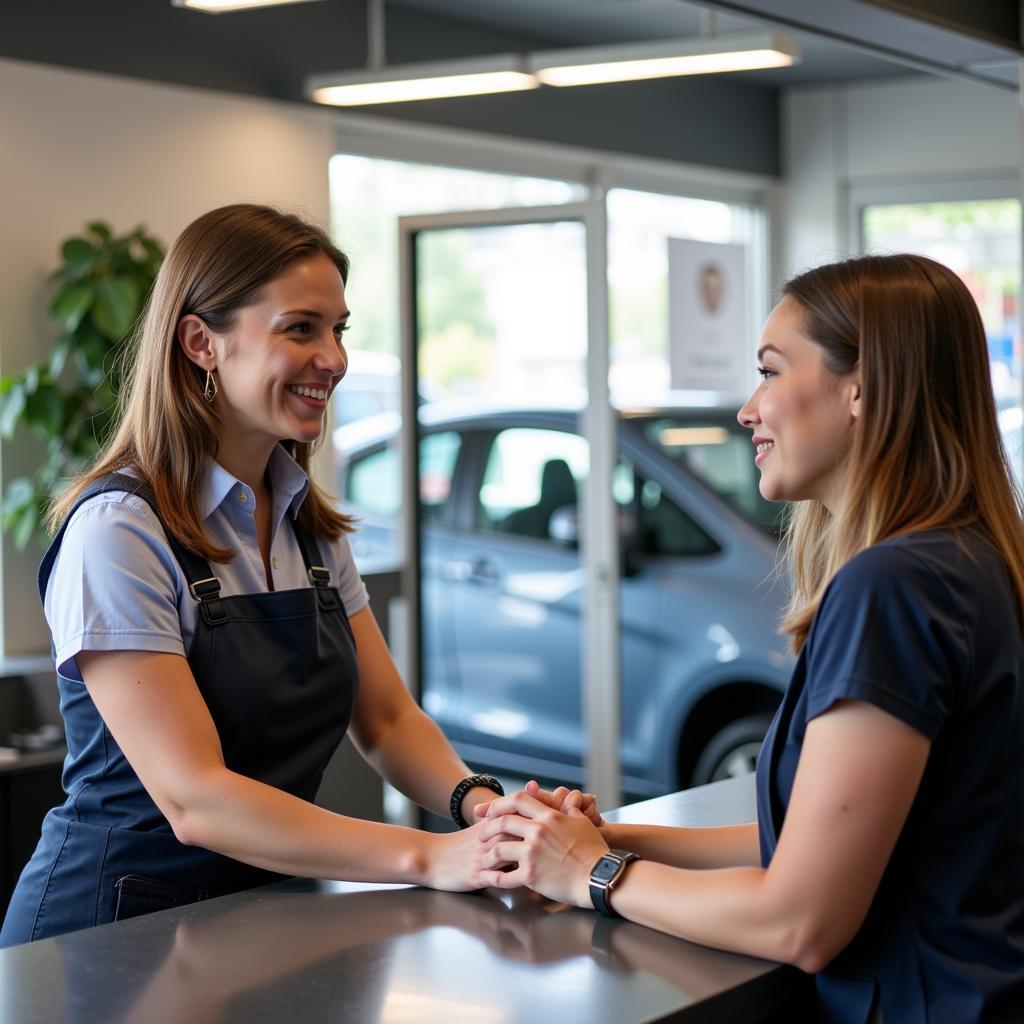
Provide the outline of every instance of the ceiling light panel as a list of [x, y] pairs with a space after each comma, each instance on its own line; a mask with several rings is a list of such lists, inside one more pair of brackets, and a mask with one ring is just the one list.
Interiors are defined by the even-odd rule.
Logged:
[[563, 87], [689, 75], [731, 72], [792, 65], [799, 59], [799, 46], [794, 38], [775, 33], [758, 33], [714, 36], [636, 44], [542, 52], [529, 55], [528, 66], [544, 84]]
[[527, 71], [523, 56], [515, 54], [432, 63], [387, 66], [352, 72], [347, 71], [311, 76], [305, 80], [306, 96], [320, 103], [343, 106], [357, 106], [526, 90], [539, 87], [538, 79]]
[[309, 2], [316, 2], [316, 0], [171, 0], [173, 6], [192, 9], [206, 13], [223, 13], [290, 4]]

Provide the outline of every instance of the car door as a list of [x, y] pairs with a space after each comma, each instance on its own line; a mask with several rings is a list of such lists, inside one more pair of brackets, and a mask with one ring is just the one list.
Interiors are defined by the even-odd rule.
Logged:
[[460, 738], [471, 745], [535, 757], [551, 756], [567, 740], [557, 735], [559, 724], [579, 715], [581, 565], [578, 550], [550, 539], [549, 528], [553, 515], [574, 513], [579, 481], [586, 472], [586, 444], [579, 436], [566, 431], [513, 426], [491, 434], [480, 464], [470, 531], [453, 548], [443, 571], [452, 582], [454, 648], [460, 682]]
[[[584, 739], [581, 721], [581, 621], [583, 574], [576, 538], [576, 506], [588, 463], [586, 442], [573, 431], [511, 425], [491, 435], [480, 460], [472, 528], [452, 552], [446, 571], [453, 578], [454, 638], [460, 685], [460, 737], [486, 763], [542, 774], [567, 767], [566, 779], [578, 779]], [[657, 600], [640, 578], [626, 577], [621, 585], [623, 675], [637, 680], [652, 671], [656, 652], [651, 643]], [[623, 507], [633, 500], [632, 469], [620, 465], [615, 475], [616, 498]]]
[[[423, 682], [423, 704], [439, 721], [448, 716], [458, 689], [457, 667], [451, 654], [454, 650], [452, 596], [452, 581], [442, 565], [459, 535], [452, 511], [457, 473], [462, 459], [463, 437], [457, 429], [440, 429], [424, 433], [419, 444], [420, 482], [419, 514], [422, 528]], [[400, 564], [401, 501], [399, 455], [393, 437], [348, 455], [342, 476], [344, 510], [356, 517], [356, 531], [350, 535], [350, 544], [361, 572], [385, 565], [392, 568]]]

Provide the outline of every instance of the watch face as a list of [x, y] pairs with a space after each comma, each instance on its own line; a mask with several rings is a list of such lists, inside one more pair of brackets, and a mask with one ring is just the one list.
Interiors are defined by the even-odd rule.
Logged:
[[599, 881], [608, 881], [615, 877], [621, 866], [621, 862], [618, 857], [603, 856], [598, 862], [592, 872], [592, 878]]

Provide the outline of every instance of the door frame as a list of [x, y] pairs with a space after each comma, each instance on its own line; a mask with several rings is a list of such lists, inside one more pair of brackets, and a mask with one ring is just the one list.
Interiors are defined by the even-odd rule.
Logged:
[[[567, 204], [451, 212], [398, 218], [401, 343], [401, 427], [399, 448], [403, 494], [419, 495], [418, 437], [418, 330], [416, 295], [417, 273], [417, 237], [424, 232], [457, 228], [481, 228], [573, 221], [584, 226], [587, 311], [586, 403], [582, 417], [582, 435], [589, 443], [590, 469], [584, 485], [581, 515], [581, 562], [587, 581], [581, 637], [581, 687], [586, 744], [584, 771], [587, 788], [597, 794], [603, 805], [611, 808], [621, 803], [620, 724], [621, 675], [618, 609], [618, 541], [611, 488], [617, 442], [616, 423], [608, 388], [609, 359], [607, 221], [605, 188], [591, 185], [588, 198]], [[407, 682], [416, 699], [420, 700], [422, 675], [421, 530], [418, 500], [403, 504], [402, 529], [406, 555], [402, 586], [408, 600], [407, 633], [404, 642]]]

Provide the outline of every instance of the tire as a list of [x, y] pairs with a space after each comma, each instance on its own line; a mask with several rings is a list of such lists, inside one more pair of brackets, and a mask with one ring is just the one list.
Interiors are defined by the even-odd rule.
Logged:
[[754, 770], [755, 764], [763, 739], [772, 719], [771, 714], [757, 713], [728, 723], [712, 735], [699, 755], [690, 784], [695, 786], [742, 775]]

